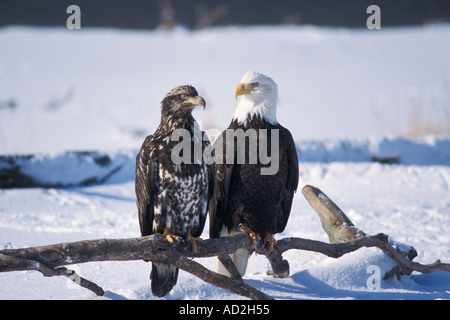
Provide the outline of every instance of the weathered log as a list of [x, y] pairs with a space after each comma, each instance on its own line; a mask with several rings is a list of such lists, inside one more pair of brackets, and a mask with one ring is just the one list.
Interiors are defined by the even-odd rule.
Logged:
[[306, 185], [302, 190], [303, 195], [318, 214], [321, 220], [323, 229], [328, 235], [330, 243], [336, 243], [347, 242], [364, 237], [366, 234], [362, 231], [356, 228], [349, 218], [344, 213], [328, 196], [319, 189], [310, 185]]
[[[205, 240], [197, 244], [197, 253], [193, 255], [190, 247], [179, 244], [172, 245], [154, 236], [128, 239], [108, 239], [83, 241], [20, 249], [10, 249], [0, 250], [0, 272], [27, 270], [34, 270], [39, 271], [48, 276], [61, 275], [68, 276], [62, 271], [54, 271], [53, 269], [62, 265], [99, 261], [149, 260], [151, 261], [171, 263], [209, 283], [252, 299], [269, 299], [272, 298], [239, 280], [223, 276], [210, 271], [189, 258], [195, 257], [200, 258], [233, 253], [237, 248], [252, 249], [251, 240], [247, 234], [243, 233], [228, 237]], [[257, 247], [256, 251], [269, 257], [279, 256], [279, 261], [285, 261], [280, 256], [285, 252], [292, 249], [318, 252], [330, 257], [338, 258], [345, 254], [355, 251], [362, 247], [378, 247], [396, 262], [401, 270], [405, 274], [415, 271], [426, 273], [438, 271], [445, 271], [450, 272], [450, 265], [439, 261], [428, 265], [423, 265], [411, 261], [403, 254], [390, 244], [387, 236], [383, 234], [368, 236], [350, 242], [333, 244], [313, 240], [298, 238], [287, 238], [278, 240], [274, 247], [273, 251], [269, 252], [261, 245]], [[87, 288], [95, 292], [91, 286]]]
[[175, 263], [179, 268], [192, 274], [196, 276], [204, 281], [227, 290], [234, 293], [256, 300], [273, 300], [273, 298], [258, 290], [248, 285], [241, 279], [237, 279], [228, 277], [211, 271], [200, 264], [196, 262], [185, 257], [181, 257], [183, 258], [178, 259]]
[[[349, 242], [366, 237], [366, 233], [356, 228], [352, 222], [338, 206], [327, 196], [319, 189], [313, 186], [307, 185], [302, 190], [303, 194], [313, 208], [318, 214], [321, 220], [323, 228], [327, 234], [331, 243], [336, 243]], [[411, 246], [405, 246], [399, 245], [391, 240], [391, 245], [404, 257], [412, 261], [417, 255], [417, 251]], [[387, 279], [395, 275], [398, 277], [402, 275], [407, 275], [412, 272], [410, 269], [398, 264], [398, 265], [384, 275], [384, 279]], [[386, 241], [388, 241], [388, 236], [386, 236]]]
[[[411, 246], [406, 250], [391, 241], [387, 235], [381, 234], [369, 236], [357, 229], [344, 213], [320, 190], [311, 186], [305, 186], [302, 191], [314, 209], [318, 212], [331, 243], [299, 238], [284, 238], [275, 243], [273, 250], [269, 252], [264, 244], [258, 243], [256, 248], [252, 247], [252, 240], [245, 232], [233, 236], [204, 240], [197, 244], [195, 255], [189, 244], [183, 242], [170, 244], [165, 240], [153, 235], [139, 238], [123, 239], [106, 239], [79, 241], [27, 248], [0, 250], [0, 272], [28, 270], [36, 270], [47, 276], [64, 276], [99, 295], [103, 295], [103, 290], [93, 282], [80, 277], [73, 271], [65, 268], [66, 265], [99, 261], [115, 261], [138, 260], [169, 263], [176, 265], [181, 269], [194, 275], [207, 282], [237, 294], [253, 299], [272, 299], [271, 297], [245, 283], [240, 276], [228, 255], [241, 248], [267, 256], [273, 269], [268, 273], [279, 278], [289, 276], [289, 263], [281, 257], [284, 252], [294, 249], [318, 252], [330, 257], [336, 258], [364, 247], [378, 247], [397, 263], [397, 267], [384, 276], [398, 274], [409, 274], [414, 271], [425, 273], [440, 271], [450, 272], [450, 264], [444, 263], [438, 260], [432, 264], [424, 265], [411, 261], [418, 254]], [[228, 277], [212, 272], [191, 258], [204, 258], [218, 256], [233, 276]]]
[[172, 245], [154, 235], [139, 238], [123, 239], [110, 239], [90, 240], [18, 249], [8, 249], [0, 250], [0, 272], [31, 270], [36, 270], [47, 276], [57, 276], [62, 275], [76, 280], [74, 282], [92, 291], [98, 295], [103, 295], [103, 290], [94, 283], [78, 276], [71, 270], [59, 267], [65, 265], [98, 261], [115, 261], [142, 260], [168, 263], [176, 265], [181, 269], [194, 275], [207, 282], [232, 292], [242, 295], [251, 299], [272, 299], [271, 297], [244, 283], [242, 279], [229, 278], [211, 271], [189, 259], [195, 257], [210, 257], [218, 255], [223, 256], [233, 253], [239, 248], [246, 248], [251, 249], [251, 240], [247, 234], [239, 234], [231, 238], [226, 238], [203, 240], [197, 247], [196, 253], [192, 254], [192, 248], [184, 243], [176, 243]]

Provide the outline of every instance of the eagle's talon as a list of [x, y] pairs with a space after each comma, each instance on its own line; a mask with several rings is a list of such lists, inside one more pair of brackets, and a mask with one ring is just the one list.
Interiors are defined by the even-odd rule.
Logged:
[[187, 240], [187, 241], [191, 246], [192, 250], [192, 253], [196, 254], [195, 253], [197, 252], [196, 246], [196, 242], [202, 242], [202, 239], [198, 237], [194, 237], [189, 234]]
[[163, 239], [167, 240], [171, 245], [172, 243], [173, 245], [174, 241], [179, 242], [181, 242], [181, 238], [178, 236], [170, 232], [171, 231], [167, 228], [165, 228], [163, 234], [159, 233], [155, 233], [155, 237], [156, 236]]
[[267, 232], [266, 233], [263, 240], [264, 244], [268, 251], [273, 251], [274, 243], [275, 245], [276, 241], [272, 234], [271, 234]]
[[240, 231], [248, 234], [252, 240], [252, 248], [255, 248], [260, 240], [261, 239], [260, 236], [246, 225], [242, 223], [239, 226]]

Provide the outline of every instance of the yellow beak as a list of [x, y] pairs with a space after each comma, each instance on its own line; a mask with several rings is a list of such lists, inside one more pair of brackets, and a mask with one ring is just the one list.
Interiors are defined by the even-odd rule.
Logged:
[[191, 97], [187, 99], [182, 103], [187, 104], [189, 104], [193, 106], [203, 106], [204, 109], [206, 105], [206, 104], [205, 100], [200, 96], [195, 96], [197, 97]]
[[241, 95], [250, 93], [255, 91], [257, 90], [252, 89], [248, 89], [246, 85], [247, 84], [242, 83], [238, 85], [235, 90], [235, 97], [237, 100], [237, 97]]

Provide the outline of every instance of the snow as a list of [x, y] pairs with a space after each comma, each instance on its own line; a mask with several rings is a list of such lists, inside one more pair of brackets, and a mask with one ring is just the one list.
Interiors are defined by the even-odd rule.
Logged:
[[[373, 30], [356, 30], [303, 27], [229, 27], [192, 32], [181, 29], [173, 31], [135, 31], [12, 27], [0, 29], [0, 151], [2, 155], [21, 155], [0, 160], [0, 170], [20, 165], [24, 173], [43, 185], [68, 186], [63, 188], [0, 189], [0, 248], [15, 248], [89, 239], [139, 237], [134, 190], [134, 158], [145, 135], [153, 132], [158, 124], [160, 99], [174, 86], [186, 83], [194, 84], [207, 103], [206, 110], [195, 110], [195, 116], [206, 130], [220, 132], [228, 126], [236, 105], [234, 90], [244, 72], [252, 70], [267, 74], [277, 82], [280, 94], [277, 120], [291, 130], [296, 142], [300, 164], [300, 187], [310, 184], [319, 188], [343, 210], [357, 227], [368, 234], [387, 233], [394, 244], [413, 246], [419, 254], [414, 260], [421, 263], [450, 262], [450, 137], [443, 132], [406, 140], [414, 112], [436, 127], [448, 118], [450, 71], [450, 26], [439, 26]], [[276, 280], [265, 274], [270, 265], [265, 257], [252, 255], [245, 279], [247, 283], [278, 299], [450, 299], [450, 277], [449, 273], [415, 274], [381, 281], [379, 288], [369, 289], [377, 266], [382, 275], [393, 266], [393, 261], [376, 248], [364, 248], [335, 260], [313, 252], [290, 250], [283, 255], [290, 263], [290, 277]], [[96, 283], [105, 290], [105, 297], [97, 297], [64, 277], [47, 278], [34, 271], [0, 273], [0, 299], [153, 299], [149, 279], [150, 265], [144, 261], [88, 263], [70, 266], [80, 275]], [[296, 194], [288, 226], [276, 239], [290, 236], [328, 241], [319, 218], [298, 190]], [[180, 271], [178, 284], [165, 299], [237, 299], [241, 298]], [[215, 268], [215, 259], [197, 259], [209, 269]], [[376, 162], [372, 159], [392, 159], [390, 164]], [[208, 238], [208, 222], [202, 237]]]

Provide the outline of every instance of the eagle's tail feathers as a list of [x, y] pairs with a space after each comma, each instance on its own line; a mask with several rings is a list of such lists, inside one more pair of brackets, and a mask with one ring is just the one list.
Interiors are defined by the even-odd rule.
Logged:
[[176, 284], [177, 283], [178, 275], [179, 268], [173, 265], [164, 264], [156, 263], [152, 263], [152, 271], [150, 276], [151, 280], [152, 295], [159, 297], [162, 297], [169, 293]]
[[[238, 249], [235, 253], [230, 255], [231, 258], [237, 269], [241, 275], [241, 277], [245, 275], [250, 255], [249, 251], [245, 249]], [[230, 277], [231, 276], [230, 274], [222, 263], [218, 260], [217, 259], [216, 269], [216, 273]]]
[[[238, 249], [235, 253], [230, 255], [231, 258], [237, 269], [242, 276], [244, 276], [246, 272], [248, 261], [251, 254], [248, 250], [244, 249]], [[216, 268], [215, 272], [229, 277], [231, 276], [224, 265], [217, 259]], [[238, 233], [235, 231], [229, 232], [225, 226], [224, 226], [221, 232], [220, 236], [227, 236], [232, 235]]]

